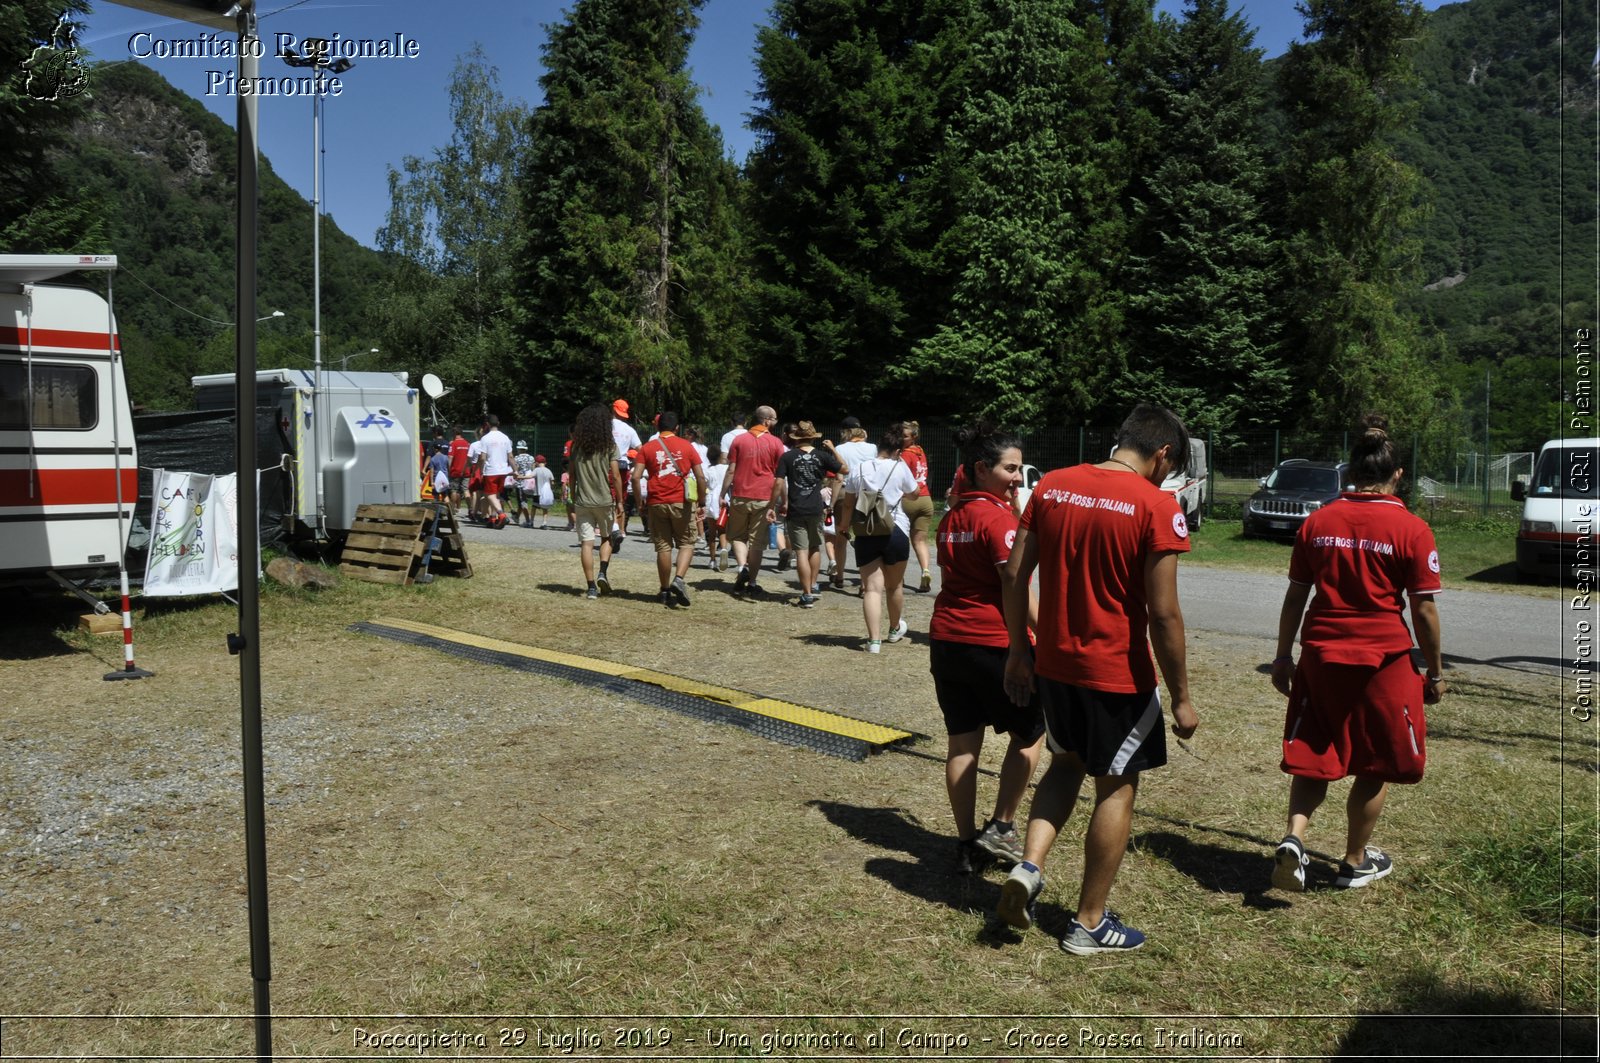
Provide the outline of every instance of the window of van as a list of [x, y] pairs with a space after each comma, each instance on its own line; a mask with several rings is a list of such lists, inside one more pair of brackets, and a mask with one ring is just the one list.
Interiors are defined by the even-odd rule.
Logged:
[[25, 430], [29, 428], [53, 430], [87, 430], [96, 426], [98, 409], [96, 371], [90, 366], [33, 363], [32, 369], [31, 418], [29, 391], [29, 368], [24, 362], [0, 362], [0, 430]]
[[1595, 450], [1591, 448], [1552, 448], [1540, 452], [1527, 493], [1531, 497], [1594, 497], [1596, 490]]

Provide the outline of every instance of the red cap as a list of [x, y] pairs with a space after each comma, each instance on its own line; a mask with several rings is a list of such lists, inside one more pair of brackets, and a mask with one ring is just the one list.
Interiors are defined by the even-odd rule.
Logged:
[[629, 406], [626, 400], [619, 398], [613, 402], [612, 407], [614, 414], [619, 417], [624, 418], [628, 417], [629, 413]]

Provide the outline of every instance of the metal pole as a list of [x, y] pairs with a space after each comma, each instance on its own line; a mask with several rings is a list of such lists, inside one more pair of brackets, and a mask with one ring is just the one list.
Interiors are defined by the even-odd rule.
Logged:
[[[236, 297], [237, 344], [236, 361], [236, 469], [238, 476], [239, 632], [229, 637], [229, 651], [240, 657], [240, 693], [246, 839], [246, 863], [256, 1056], [264, 1061], [272, 1059], [270, 988], [271, 973], [269, 935], [260, 668], [259, 584], [258, 579], [259, 529], [256, 471], [256, 301], [258, 178], [258, 108], [256, 95], [240, 93], [237, 105], [237, 145], [238, 159]], [[254, 0], [244, 0], [238, 15], [240, 83], [251, 83], [260, 75]]]
[[1484, 439], [1485, 446], [1483, 462], [1483, 505], [1482, 516], [1487, 517], [1490, 511], [1490, 487], [1489, 472], [1490, 450], [1490, 406], [1491, 384], [1491, 370], [1486, 367], [1485, 376], [1485, 406]]
[[323, 467], [326, 461], [323, 426], [329, 404], [322, 362], [322, 333], [320, 321], [320, 227], [322, 211], [321, 176], [321, 108], [322, 66], [313, 67], [314, 82], [313, 101], [313, 173], [312, 200], [314, 211], [313, 241], [314, 255], [313, 293], [314, 299], [314, 379], [316, 383], [313, 399], [314, 434], [317, 531], [322, 538], [327, 535], [324, 498]]

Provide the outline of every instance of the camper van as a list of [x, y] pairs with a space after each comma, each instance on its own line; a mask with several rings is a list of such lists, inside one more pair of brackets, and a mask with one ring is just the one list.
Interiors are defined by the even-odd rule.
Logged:
[[0, 579], [13, 580], [53, 572], [64, 578], [86, 577], [120, 565], [138, 496], [137, 461], [131, 414], [115, 323], [106, 297], [64, 280], [82, 271], [111, 273], [116, 267], [115, 256], [0, 255]]
[[1525, 484], [1519, 480], [1512, 484], [1511, 496], [1524, 504], [1516, 542], [1516, 565], [1518, 577], [1555, 577], [1576, 571], [1592, 576], [1596, 566], [1595, 527], [1600, 509], [1600, 437], [1552, 439], [1543, 444], [1535, 462], [1531, 480]]

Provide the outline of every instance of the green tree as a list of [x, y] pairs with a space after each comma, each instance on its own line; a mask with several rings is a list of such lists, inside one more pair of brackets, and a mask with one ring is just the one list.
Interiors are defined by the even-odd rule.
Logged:
[[89, 197], [59, 190], [73, 187], [59, 180], [53, 156], [66, 144], [73, 124], [85, 113], [89, 80], [83, 53], [77, 49], [75, 16], [88, 12], [88, 0], [12, 0], [0, 6], [0, 126], [0, 154], [0, 251], [11, 253], [72, 253], [103, 252], [105, 235], [98, 203]]
[[530, 154], [521, 187], [526, 226], [518, 291], [518, 321], [535, 409], [543, 416], [567, 415], [586, 402], [619, 394], [695, 417], [719, 407], [741, 383], [745, 359], [741, 290], [743, 270], [736, 172], [724, 156], [720, 133], [706, 121], [685, 66], [701, 0], [578, 0], [563, 22], [551, 27], [545, 50], [544, 103], [532, 114]]
[[520, 223], [516, 182], [517, 167], [526, 150], [526, 108], [501, 94], [497, 72], [477, 46], [457, 60], [450, 88], [451, 142], [428, 158], [406, 156], [400, 170], [389, 169], [391, 208], [377, 242], [398, 261], [392, 286], [379, 308], [386, 349], [402, 352], [475, 398], [475, 411], [456, 410], [458, 416], [492, 412], [521, 417], [530, 407], [515, 357], [514, 331], [507, 313], [514, 294], [513, 260]]
[[1109, 60], [1107, 24], [1091, 4], [1063, 4], [1056, 0], [983, 0], [972, 16], [980, 30], [972, 40], [962, 82], [965, 96], [952, 124], [948, 144], [957, 220], [943, 235], [940, 251], [959, 273], [939, 327], [910, 357], [908, 370], [961, 412], [987, 414], [1024, 427], [1058, 423], [1091, 408], [1120, 368], [1121, 297], [1111, 282], [1126, 231], [1121, 204], [1127, 162], [1115, 114], [1118, 89]]
[[1262, 141], [1263, 94], [1261, 52], [1252, 46], [1254, 34], [1240, 14], [1228, 15], [1228, 0], [1188, 0], [1181, 24], [1164, 14], [1154, 37], [1142, 94], [1154, 125], [1153, 152], [1132, 171], [1141, 175], [1132, 194], [1133, 251], [1122, 283], [1129, 296], [1129, 370], [1114, 388], [1124, 403], [1142, 399], [1158, 402], [1183, 414], [1192, 430], [1219, 432], [1282, 423], [1290, 391], [1290, 371], [1281, 362], [1278, 322], [1270, 301], [1276, 287], [1275, 252], [1264, 205], [1270, 191]]
[[1396, 298], [1416, 282], [1417, 226], [1426, 194], [1420, 174], [1397, 158], [1391, 140], [1412, 118], [1405, 91], [1414, 83], [1411, 55], [1422, 32], [1424, 14], [1415, 0], [1306, 0], [1301, 6], [1308, 43], [1292, 45], [1280, 71], [1289, 139], [1280, 174], [1288, 217], [1288, 341], [1297, 358], [1311, 424], [1331, 431], [1346, 427], [1365, 409], [1378, 408], [1411, 420], [1408, 429], [1428, 421], [1441, 402], [1425, 368], [1425, 342], [1414, 318], [1399, 309]]
[[747, 167], [757, 280], [753, 332], [765, 388], [804, 409], [818, 411], [874, 400], [880, 405], [913, 398], [924, 405], [930, 394], [885, 370], [931, 334], [944, 316], [955, 264], [938, 253], [938, 242], [953, 220], [957, 158], [943, 151], [944, 130], [961, 100], [956, 82], [974, 22], [966, 16], [971, 0], [778, 0], [757, 41], [758, 105], [750, 120], [757, 139]]

